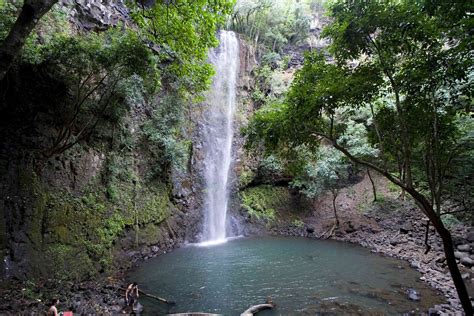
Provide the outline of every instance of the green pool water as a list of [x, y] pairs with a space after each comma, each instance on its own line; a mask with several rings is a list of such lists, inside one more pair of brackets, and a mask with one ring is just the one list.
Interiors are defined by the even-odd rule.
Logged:
[[[273, 237], [263, 238], [241, 238], [211, 247], [188, 246], [147, 261], [129, 273], [129, 280], [138, 282], [141, 289], [148, 293], [160, 296], [176, 302], [172, 308], [161, 303], [141, 296], [140, 301], [149, 315], [184, 312], [201, 312], [218, 313], [226, 315], [240, 315], [248, 306], [263, 303], [269, 295], [277, 305], [274, 310], [262, 312], [257, 315], [292, 315], [343, 314], [351, 313], [364, 315], [373, 314], [399, 314], [411, 311], [426, 311], [429, 307], [443, 302], [443, 298], [427, 285], [419, 280], [420, 274], [408, 266], [405, 262], [375, 254], [359, 246], [331, 241], [324, 241], [301, 238]], [[421, 294], [421, 300], [417, 302], [410, 301], [405, 293], [408, 288], [416, 289]]]

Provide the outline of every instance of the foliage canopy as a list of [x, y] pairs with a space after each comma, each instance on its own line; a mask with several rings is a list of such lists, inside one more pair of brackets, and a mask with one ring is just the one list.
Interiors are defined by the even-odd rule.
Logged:
[[227, 15], [232, 11], [234, 0], [218, 0], [214, 1], [200, 0], [176, 0], [174, 1], [158, 1], [149, 7], [142, 2], [137, 2], [131, 5], [132, 10], [131, 14], [135, 22], [140, 28], [145, 39], [150, 42], [151, 46], [155, 47], [163, 63], [167, 65], [167, 74], [183, 79], [184, 88], [193, 89], [197, 91], [205, 89], [209, 83], [212, 68], [206, 61], [209, 47], [217, 46], [218, 42], [215, 35], [219, 26], [223, 24]]

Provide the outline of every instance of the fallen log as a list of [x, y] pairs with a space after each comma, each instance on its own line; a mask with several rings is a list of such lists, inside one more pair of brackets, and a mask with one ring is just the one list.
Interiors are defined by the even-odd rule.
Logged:
[[176, 303], [177, 302], [167, 300], [163, 298], [150, 294], [144, 292], [140, 290], [139, 289], [139, 293], [151, 298], [152, 298], [165, 303], [171, 305], [175, 305]]
[[257, 313], [263, 310], [268, 309], [272, 309], [276, 306], [275, 305], [272, 300], [270, 296], [266, 301], [266, 303], [264, 304], [260, 304], [252, 306], [243, 312], [240, 316], [252, 316]]
[[[141, 294], [147, 297], [152, 298], [154, 299], [170, 305], [175, 305], [176, 303], [177, 302], [171, 301], [169, 301], [163, 298], [150, 294], [147, 293], [139, 289], [138, 290], [139, 294]], [[127, 290], [123, 288], [119, 288], [121, 289], [120, 290], [125, 291]]]

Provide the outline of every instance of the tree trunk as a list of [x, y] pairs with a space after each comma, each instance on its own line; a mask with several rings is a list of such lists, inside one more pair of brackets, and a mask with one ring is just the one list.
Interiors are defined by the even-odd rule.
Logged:
[[51, 7], [59, 0], [25, 0], [19, 15], [8, 35], [2, 42], [0, 46], [0, 81], [4, 78], [6, 74], [23, 47], [27, 38], [35, 27], [43, 15], [51, 9]]
[[429, 219], [442, 239], [443, 243], [446, 260], [448, 267], [459, 297], [462, 306], [467, 316], [468, 315], [473, 315], [473, 308], [465, 285], [458, 267], [454, 253], [454, 248], [451, 234], [444, 226], [440, 218], [436, 214], [435, 210], [426, 198], [411, 187], [407, 192], [421, 205]]
[[272, 304], [258, 304], [260, 305], [256, 305], [252, 306], [241, 314], [241, 316], [251, 316], [265, 309], [271, 309], [275, 306]]
[[388, 170], [388, 165], [385, 153], [384, 145], [382, 139], [382, 137], [380, 132], [378, 123], [376, 119], [373, 103], [370, 103], [370, 107], [372, 118], [374, 125], [375, 130], [380, 147], [381, 154], [384, 165], [384, 170]]
[[373, 202], [376, 202], [377, 201], [377, 197], [375, 184], [373, 180], [371, 175], [370, 170], [371, 169], [367, 168], [367, 173], [369, 178], [372, 185], [373, 195]]
[[334, 213], [336, 224], [337, 228], [339, 225], [339, 219], [337, 213], [336, 203], [336, 199], [338, 194], [337, 191], [333, 190], [332, 191], [333, 197], [332, 202]]
[[425, 237], [425, 254], [426, 254], [431, 250], [431, 246], [429, 244], [429, 235], [430, 221], [428, 220], [426, 224]]

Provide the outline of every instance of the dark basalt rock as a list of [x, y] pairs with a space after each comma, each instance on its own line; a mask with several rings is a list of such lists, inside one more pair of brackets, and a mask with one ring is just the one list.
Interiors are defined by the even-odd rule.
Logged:
[[61, 0], [60, 4], [69, 9], [70, 18], [79, 29], [92, 30], [103, 30], [109, 27], [118, 25], [121, 23], [126, 23], [130, 20], [129, 11], [123, 0], [116, 1], [106, 0]]
[[462, 252], [469, 252], [471, 249], [471, 245], [469, 244], [463, 244], [465, 245], [461, 245], [457, 246], [457, 249]]
[[466, 257], [461, 258], [460, 261], [462, 264], [468, 267], [474, 266], [474, 259], [469, 258], [471, 257], [466, 256]]
[[406, 291], [406, 292], [409, 299], [413, 301], [420, 301], [421, 298], [419, 293], [414, 289], [411, 288]]
[[405, 234], [409, 233], [409, 231], [413, 228], [409, 225], [404, 225], [400, 227], [399, 230], [400, 233]]
[[434, 308], [430, 308], [428, 311], [428, 316], [436, 316], [440, 315], [440, 313], [438, 309]]
[[468, 234], [466, 239], [470, 242], [474, 242], [474, 231], [470, 231]]

